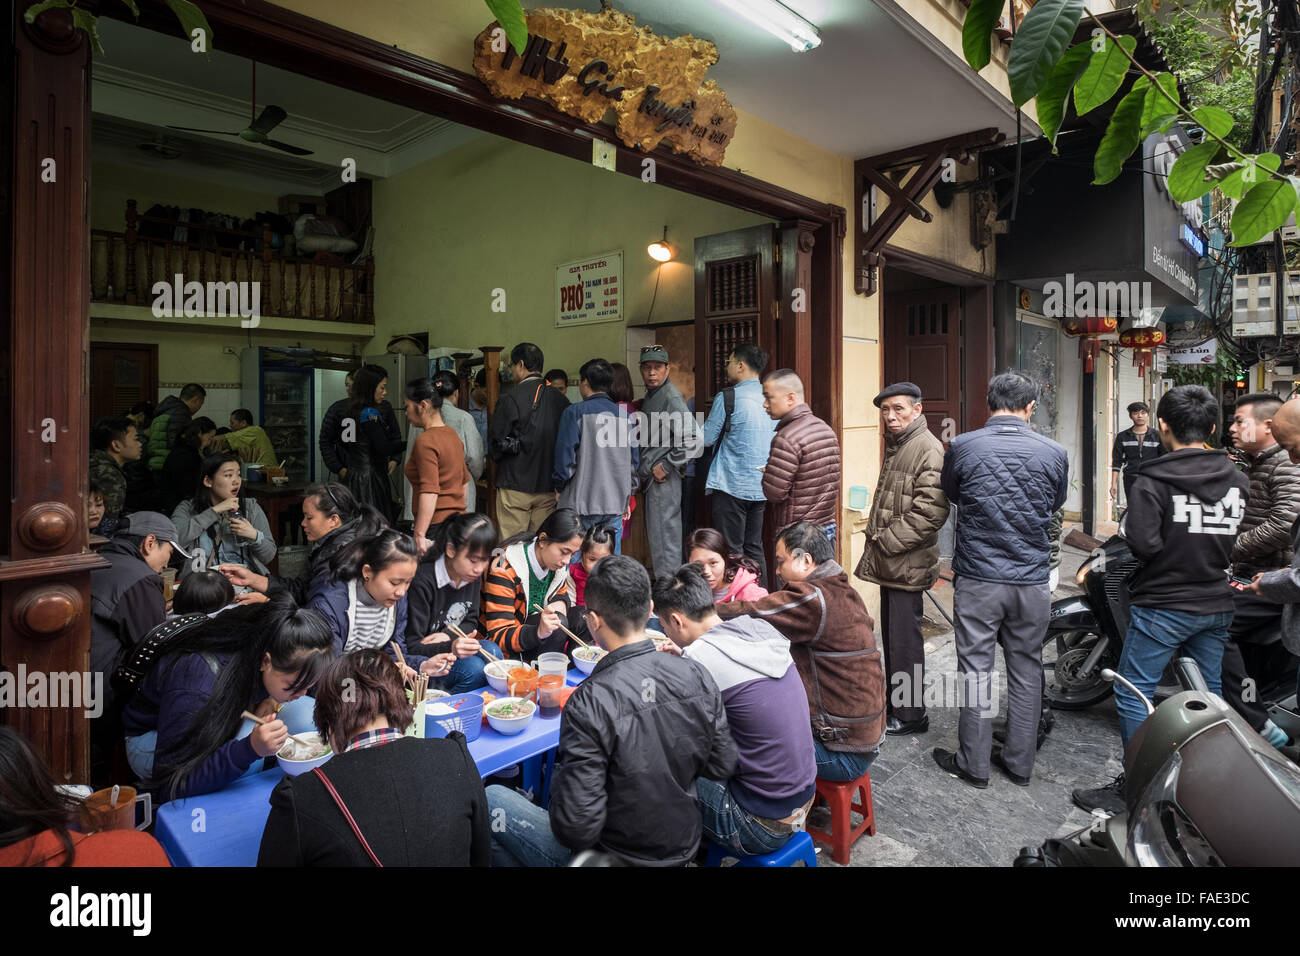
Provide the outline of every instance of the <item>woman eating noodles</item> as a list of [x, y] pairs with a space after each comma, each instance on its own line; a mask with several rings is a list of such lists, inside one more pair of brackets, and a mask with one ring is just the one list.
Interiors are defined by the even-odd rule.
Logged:
[[[406, 596], [407, 610], [405, 637], [408, 658], [449, 653], [457, 658], [449, 673], [431, 682], [431, 686], [454, 693], [474, 690], [487, 684], [483, 671], [487, 663], [479, 650], [500, 658], [500, 649], [492, 642], [478, 639], [482, 579], [496, 543], [496, 532], [488, 517], [478, 514], [457, 514], [440, 524], [431, 547], [422, 560]], [[458, 636], [452, 628], [460, 630], [465, 636]]]
[[[304, 537], [311, 543], [307, 570], [304, 574], [290, 578], [259, 574], [239, 565], [223, 565], [218, 568], [235, 586], [252, 589], [251, 593], [243, 595], [241, 603], [255, 599], [264, 601], [263, 595], [284, 591], [291, 595], [297, 603], [305, 605], [313, 588], [325, 583], [330, 573], [329, 562], [341, 548], [356, 538], [372, 537], [385, 527], [383, 517], [372, 507], [359, 505], [347, 488], [337, 483], [325, 483], [308, 487], [302, 504]], [[258, 597], [249, 597], [255, 591]]]
[[[576, 513], [565, 507], [554, 512], [544, 521], [536, 533], [526, 532], [505, 541], [494, 557], [487, 574], [482, 596], [484, 629], [488, 638], [499, 645], [507, 657], [533, 661], [541, 652], [565, 650], [567, 638], [560, 625], [567, 624], [570, 588], [569, 563], [583, 542], [584, 528]], [[537, 605], [546, 609], [538, 613]]]
[[[416, 573], [418, 558], [414, 543], [408, 535], [387, 529], [371, 537], [354, 540], [339, 551], [331, 562], [332, 578], [313, 590], [309, 605], [322, 615], [331, 631], [335, 650], [342, 654], [369, 648], [379, 648], [391, 653], [392, 640], [403, 641], [406, 634], [407, 608], [406, 593]], [[431, 676], [441, 676], [447, 673], [456, 658], [450, 653], [430, 654], [426, 652], [407, 657], [407, 665]]]
[[462, 733], [454, 733], [445, 739], [404, 737], [403, 730], [411, 723], [415, 709], [405, 696], [401, 674], [391, 659], [374, 648], [335, 659], [318, 683], [314, 720], [335, 755], [314, 772], [283, 778], [274, 789], [258, 856], [258, 866], [389, 866], [412, 867], [488, 866], [491, 854], [490, 822], [483, 784]]
[[181, 567], [180, 578], [184, 579], [192, 570], [203, 570], [220, 565], [240, 565], [264, 575], [278, 551], [265, 514], [254, 498], [239, 498], [241, 481], [239, 460], [234, 455], [221, 454], [208, 456], [203, 462], [200, 481], [191, 500], [182, 502], [170, 516], [176, 528], [181, 549], [199, 554]]
[[687, 562], [699, 565], [714, 594], [715, 604], [756, 600], [768, 596], [768, 591], [758, 584], [758, 568], [750, 559], [730, 553], [722, 533], [712, 528], [700, 528], [691, 533], [686, 542]]
[[429, 530], [453, 515], [465, 511], [465, 485], [471, 480], [464, 458], [464, 447], [455, 430], [445, 425], [441, 412], [443, 398], [428, 377], [408, 382], [405, 393], [404, 411], [411, 424], [423, 429], [415, 441], [404, 472], [412, 487], [413, 534], [421, 556], [430, 547]]
[[[292, 733], [312, 730], [308, 700], [281, 713], [281, 707], [304, 697], [333, 655], [331, 632], [320, 615], [283, 597], [266, 603], [233, 608], [184, 630], [165, 645], [122, 712], [130, 768], [169, 799], [217, 791], [241, 776], [261, 769], [262, 759], [275, 755]], [[245, 710], [268, 720], [260, 725], [241, 716]]]

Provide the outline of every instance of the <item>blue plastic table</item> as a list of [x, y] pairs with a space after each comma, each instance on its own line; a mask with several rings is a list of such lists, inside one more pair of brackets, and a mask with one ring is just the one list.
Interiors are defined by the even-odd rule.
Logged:
[[576, 686], [581, 684], [589, 675], [578, 668], [574, 667], [569, 670], [566, 676], [566, 683], [571, 686]]
[[[278, 767], [261, 773], [243, 777], [220, 791], [164, 804], [157, 809], [154, 833], [174, 866], [254, 866], [269, 810], [269, 796], [284, 774]], [[509, 766], [545, 754], [558, 746], [560, 719], [537, 716], [519, 735], [503, 736], [485, 724], [478, 738], [467, 745], [482, 776], [487, 777]]]

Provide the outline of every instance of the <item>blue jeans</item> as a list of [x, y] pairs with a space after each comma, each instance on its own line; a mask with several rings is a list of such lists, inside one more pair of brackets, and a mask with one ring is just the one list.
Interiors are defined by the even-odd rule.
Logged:
[[753, 815], [739, 805], [731, 794], [727, 783], [699, 777], [696, 782], [696, 790], [705, 834], [714, 842], [736, 853], [747, 856], [760, 856], [779, 850], [791, 837], [790, 833], [774, 834], [755, 819]]
[[820, 740], [814, 738], [814, 749], [817, 766], [817, 778], [825, 780], [839, 782], [848, 782], [856, 779], [866, 772], [880, 753], [876, 751], [864, 754], [833, 751], [826, 749]]
[[[1224, 649], [1233, 615], [1231, 611], [1205, 615], [1167, 609], [1133, 606], [1117, 672], [1135, 685], [1150, 700], [1167, 664], [1180, 651], [1195, 660], [1211, 693], [1221, 695], [1221, 668]], [[1116, 681], [1114, 690], [1124, 748], [1147, 717], [1145, 706], [1126, 688]]]
[[[623, 523], [621, 514], [607, 514], [605, 515], [580, 515], [579, 519], [584, 531], [600, 524], [608, 525], [614, 533], [614, 546], [613, 553], [621, 555], [621, 543]], [[581, 560], [581, 553], [575, 553], [573, 561]]]
[[492, 867], [562, 867], [569, 863], [573, 855], [572, 851], [560, 844], [551, 831], [548, 812], [508, 787], [494, 785], [486, 788], [492, 843]]
[[[149, 780], [152, 776], [158, 735], [156, 730], [139, 735], [125, 737], [128, 765], [140, 780]], [[304, 696], [283, 706], [279, 715], [291, 734], [313, 732], [317, 730], [314, 720], [314, 697]], [[233, 739], [241, 739], [250, 735], [256, 724], [245, 718]], [[265, 758], [257, 758], [243, 776], [260, 772], [264, 769]]]
[[[430, 680], [430, 687], [448, 692], [453, 695], [479, 689], [488, 685], [484, 670], [488, 663], [481, 655], [475, 654], [470, 656], [458, 659], [447, 674]], [[480, 641], [480, 645], [485, 652], [498, 659], [502, 658], [502, 653], [498, 645], [490, 641]]]

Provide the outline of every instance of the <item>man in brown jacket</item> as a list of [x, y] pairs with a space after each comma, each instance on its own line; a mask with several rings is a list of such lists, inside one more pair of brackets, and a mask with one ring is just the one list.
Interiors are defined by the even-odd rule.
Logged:
[[768, 622], [792, 643], [791, 652], [809, 701], [818, 779], [850, 781], [864, 774], [877, 756], [885, 735], [885, 683], [872, 620], [862, 600], [835, 559], [832, 547], [821, 526], [803, 520], [780, 531], [775, 547], [776, 570], [785, 587], [757, 601], [718, 604], [715, 611], [725, 620], [748, 614]]
[[948, 501], [939, 484], [945, 452], [922, 414], [921, 390], [914, 383], [905, 382], [887, 386], [873, 401], [881, 411], [886, 443], [885, 455], [868, 521], [866, 546], [856, 576], [880, 585], [885, 672], [888, 689], [886, 731], [893, 736], [927, 732], [929, 724], [924, 705], [924, 649], [920, 623], [923, 615], [922, 593], [937, 581], [939, 570], [938, 534], [949, 513]]
[[775, 528], [780, 529], [795, 522], [809, 521], [821, 527], [829, 540], [834, 542], [839, 505], [841, 460], [839, 444], [831, 427], [815, 415], [805, 401], [804, 384], [791, 369], [778, 369], [763, 378], [764, 407], [777, 424], [762, 482], [764, 495], [773, 505]]

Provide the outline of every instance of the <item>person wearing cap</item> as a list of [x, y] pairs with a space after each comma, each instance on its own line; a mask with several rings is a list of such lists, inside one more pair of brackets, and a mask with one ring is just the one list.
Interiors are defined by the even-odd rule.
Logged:
[[[98, 551], [98, 556], [109, 562], [109, 567], [92, 570], [90, 578], [91, 606], [90, 671], [99, 677], [104, 715], [111, 711], [111, 673], [120, 654], [131, 651], [154, 628], [165, 621], [166, 613], [161, 573], [168, 565], [174, 551], [188, 558], [188, 554], [178, 543], [176, 527], [169, 518], [157, 512], [141, 511], [124, 518], [109, 542]], [[115, 740], [113, 722], [102, 715], [91, 724], [92, 783], [98, 786], [107, 783]]]
[[880, 409], [885, 436], [885, 455], [868, 519], [865, 549], [855, 573], [857, 577], [880, 585], [885, 673], [888, 686], [886, 733], [893, 735], [924, 733], [930, 727], [923, 703], [924, 651], [921, 629], [922, 592], [934, 585], [939, 576], [939, 533], [949, 514], [949, 503], [940, 485], [944, 456], [943, 446], [930, 430], [923, 410], [921, 389], [909, 381], [886, 386], [872, 401]]
[[670, 579], [682, 563], [682, 540], [681, 483], [686, 463], [701, 452], [699, 431], [682, 395], [670, 379], [670, 360], [667, 350], [660, 344], [641, 349], [640, 371], [647, 390], [641, 405], [639, 436], [640, 460], [637, 477], [645, 495], [647, 532], [653, 573], [656, 580]]

